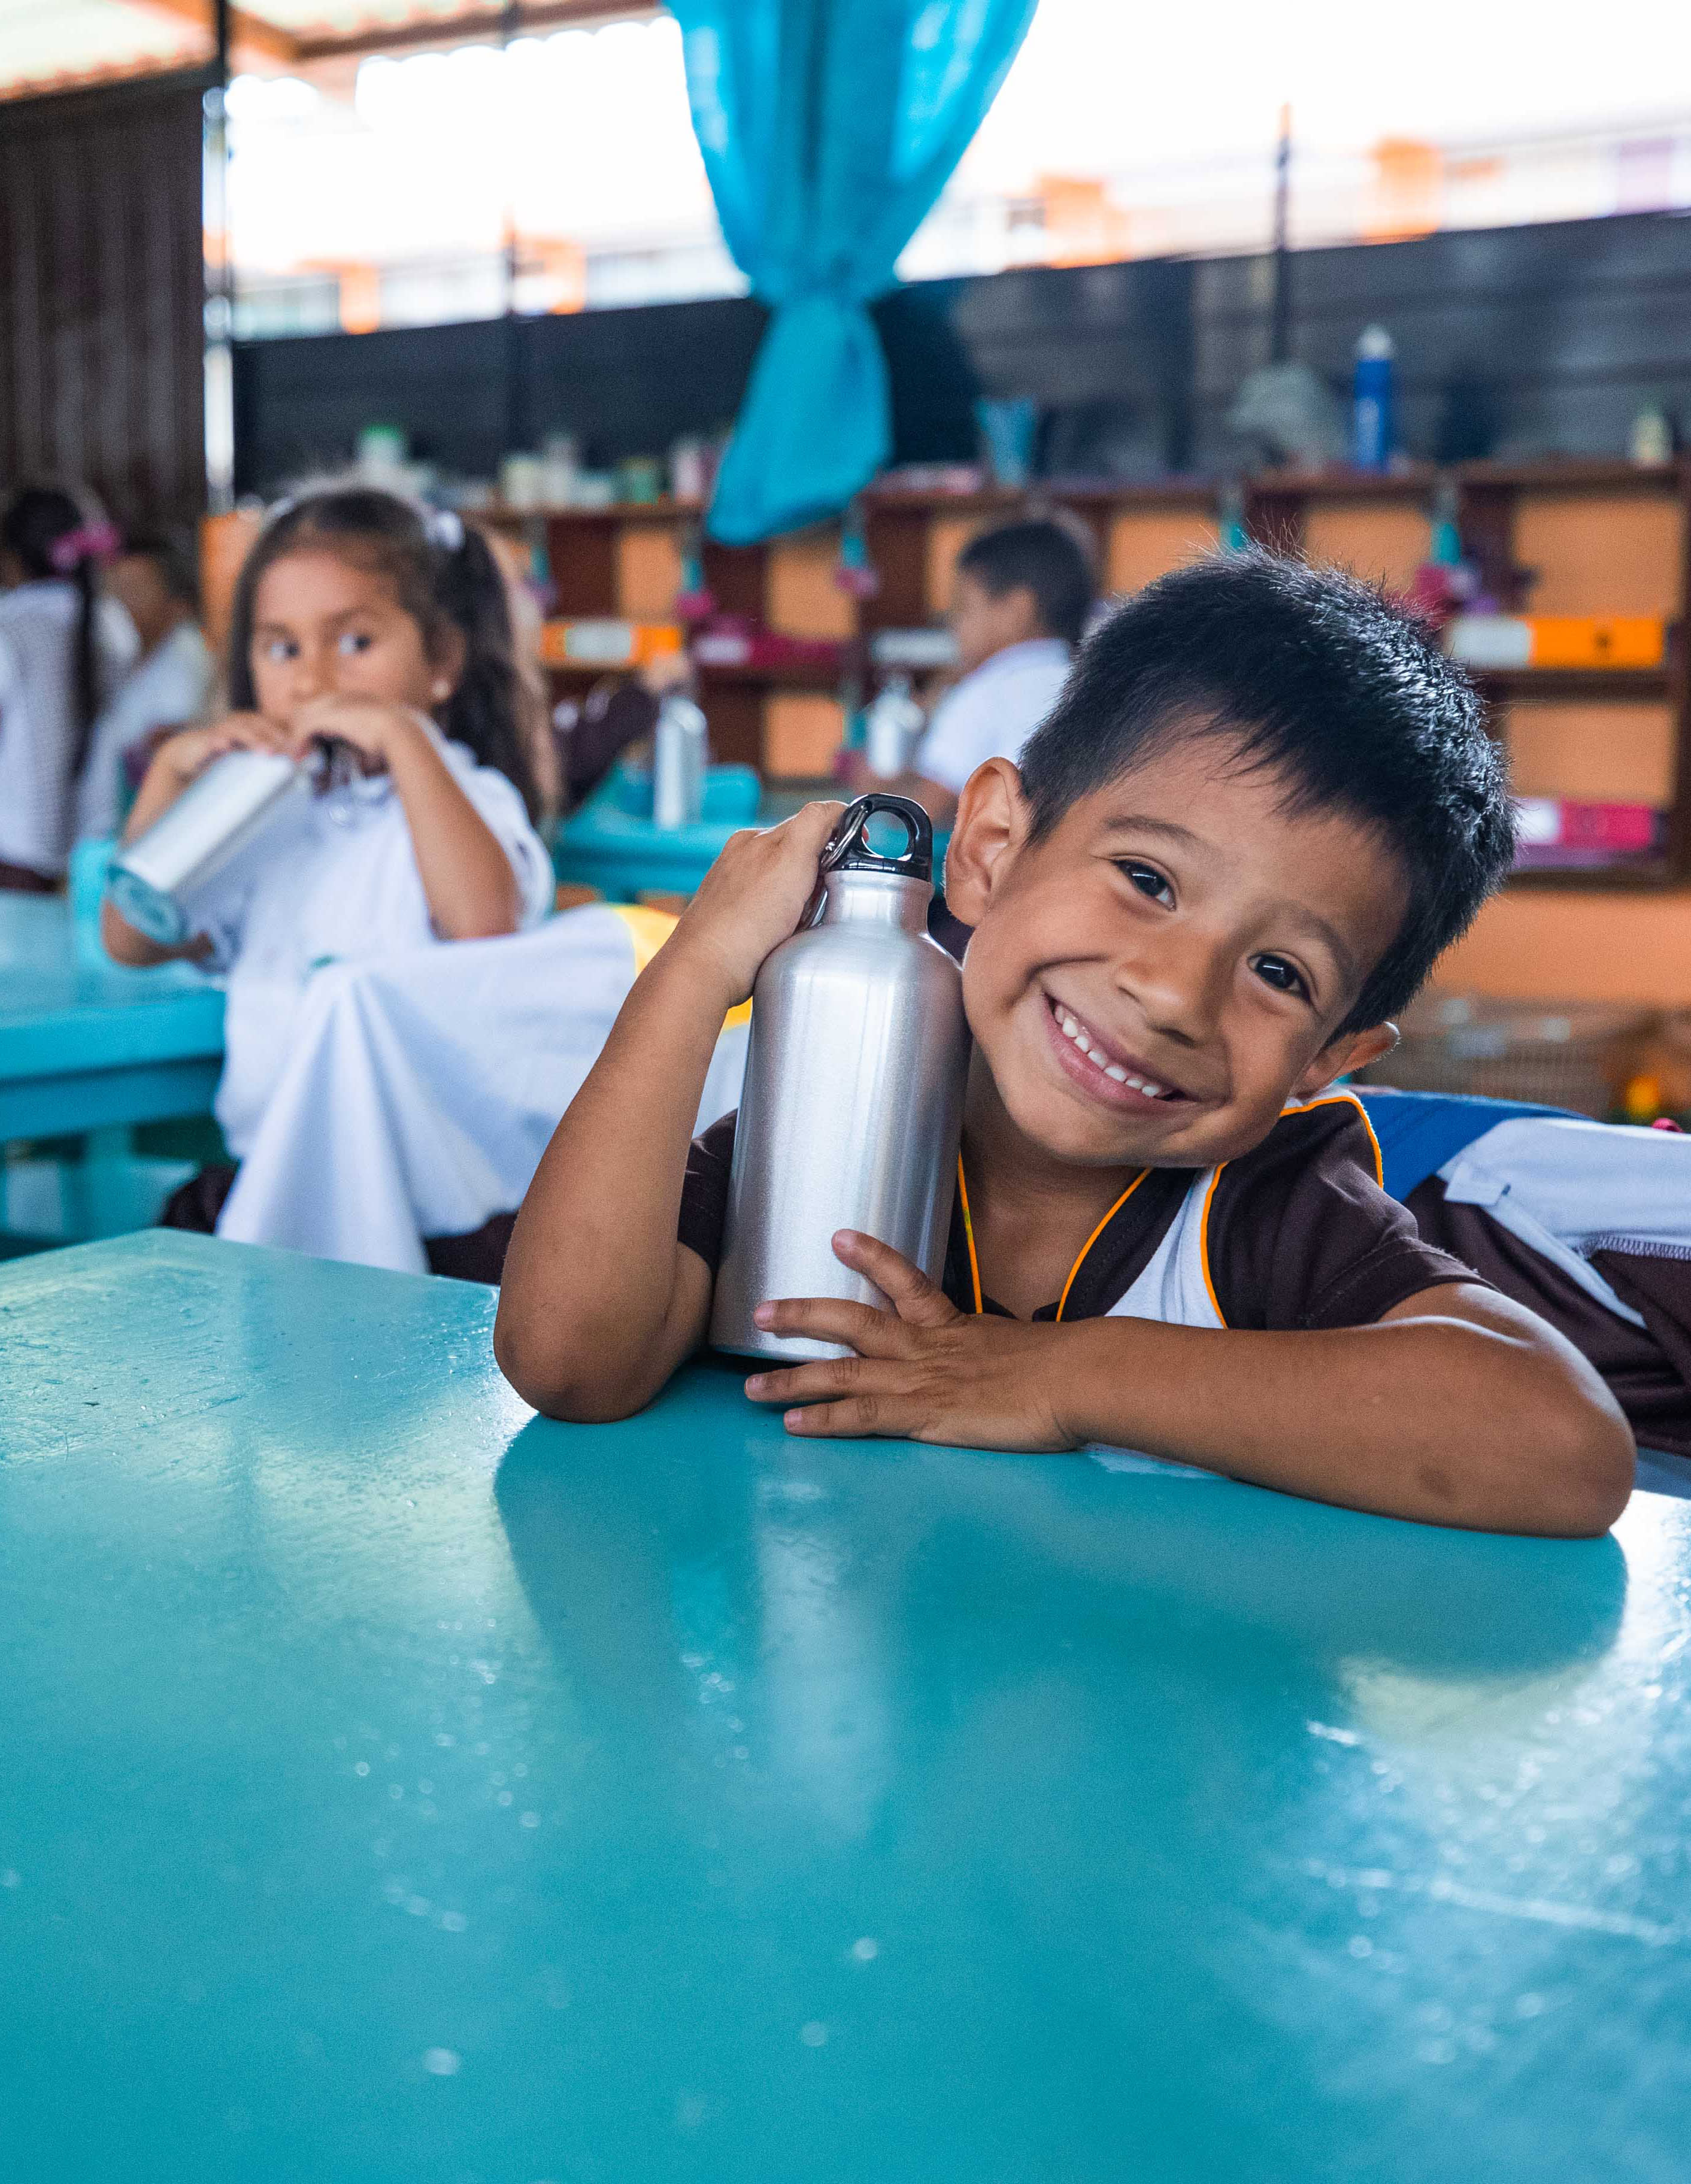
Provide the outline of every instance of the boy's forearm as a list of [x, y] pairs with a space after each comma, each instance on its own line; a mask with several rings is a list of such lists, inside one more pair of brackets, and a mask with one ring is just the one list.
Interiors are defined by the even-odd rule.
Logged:
[[677, 1226], [688, 1148], [727, 1004], [709, 971], [669, 943], [637, 980], [594, 1066], [560, 1123], [523, 1201], [505, 1262], [495, 1340], [501, 1366], [525, 1396], [543, 1410], [589, 1412], [634, 1408], [651, 1396], [699, 1338], [700, 1300], [677, 1293], [680, 1278]]
[[1074, 1441], [1136, 1447], [1303, 1496], [1427, 1523], [1483, 1529], [1579, 1535], [1604, 1530], [1624, 1505], [1631, 1482], [1632, 1436], [1599, 1379], [1571, 1349], [1499, 1312], [1490, 1326], [1467, 1317], [1398, 1318], [1354, 1329], [1286, 1333], [1198, 1329], [1125, 1318], [1090, 1321], [1063, 1331], [1072, 1338], [1048, 1359], [1052, 1406]]

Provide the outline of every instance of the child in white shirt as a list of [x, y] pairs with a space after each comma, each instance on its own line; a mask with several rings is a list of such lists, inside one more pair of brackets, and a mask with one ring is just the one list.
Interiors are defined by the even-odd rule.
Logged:
[[[170, 738], [154, 755], [129, 819], [126, 839], [146, 831], [215, 758], [237, 747], [304, 755], [326, 740], [351, 756], [350, 777], [293, 806], [215, 877], [194, 903], [196, 937], [181, 950], [161, 950], [105, 904], [102, 932], [109, 954], [132, 965], [186, 954], [227, 975], [226, 1063], [215, 1109], [232, 1156], [243, 1158], [287, 1060], [310, 978], [326, 962], [367, 961], [402, 950], [525, 930], [545, 916], [554, 893], [550, 859], [530, 820], [537, 800], [521, 739], [519, 688], [503, 584], [481, 534], [386, 492], [351, 486], [319, 490], [281, 505], [253, 549], [237, 584], [232, 613], [226, 716]], [[233, 1174], [224, 1169], [211, 1187], [193, 1226], [210, 1227]]]
[[890, 790], [921, 802], [938, 827], [950, 827], [963, 785], [978, 766], [996, 755], [1016, 762], [1028, 738], [1055, 705], [1093, 607], [1093, 577], [1089, 556], [1063, 524], [1047, 519], [1029, 519], [996, 526], [975, 537], [958, 557], [948, 619], [957, 643], [961, 675], [935, 705], [929, 726], [906, 773], [891, 781], [873, 777], [861, 758], [852, 772], [855, 790]]
[[103, 591], [99, 572], [118, 543], [116, 532], [71, 493], [56, 487], [36, 486], [18, 491], [0, 515], [0, 889], [42, 893], [55, 888], [64, 872], [72, 839], [72, 806], [98, 714], [135, 657], [137, 635], [124, 610]]

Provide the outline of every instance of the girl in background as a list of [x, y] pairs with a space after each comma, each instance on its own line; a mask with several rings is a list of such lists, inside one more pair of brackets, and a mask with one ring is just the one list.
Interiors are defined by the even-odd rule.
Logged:
[[[232, 608], [226, 717], [170, 738], [155, 754], [129, 819], [126, 840], [148, 829], [215, 758], [238, 748], [304, 756], [326, 741], [355, 755], [352, 777], [295, 804], [215, 876], [193, 905], [197, 937], [181, 950], [160, 949], [105, 904], [102, 932], [109, 954], [131, 965], [187, 954], [226, 974], [226, 1061], [215, 1111], [235, 1160], [244, 1157], [287, 1059], [310, 979], [326, 963], [361, 961], [438, 944], [513, 933], [543, 919], [553, 898], [551, 864], [531, 821], [538, 800], [522, 738], [519, 687], [504, 584], [485, 539], [451, 515], [433, 515], [388, 491], [350, 486], [309, 492], [278, 507], [243, 566]], [[170, 1225], [212, 1228], [236, 1170], [206, 1169], [166, 1209]]]
[[55, 888], [64, 872], [72, 838], [74, 801], [97, 718], [134, 655], [137, 641], [121, 608], [101, 593], [100, 567], [119, 545], [115, 532], [67, 490], [32, 486], [16, 493], [0, 515], [0, 889], [44, 892]]

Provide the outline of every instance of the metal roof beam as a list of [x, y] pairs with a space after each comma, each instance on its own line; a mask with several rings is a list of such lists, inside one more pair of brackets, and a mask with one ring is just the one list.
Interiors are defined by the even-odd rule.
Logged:
[[389, 52], [399, 49], [472, 42], [499, 36], [508, 29], [524, 35], [580, 24], [650, 18], [665, 11], [655, 5], [618, 6], [616, 0], [527, 0], [512, 8], [493, 3], [451, 15], [419, 15], [409, 23], [373, 22], [360, 31], [333, 35], [304, 34], [293, 41], [297, 64]]

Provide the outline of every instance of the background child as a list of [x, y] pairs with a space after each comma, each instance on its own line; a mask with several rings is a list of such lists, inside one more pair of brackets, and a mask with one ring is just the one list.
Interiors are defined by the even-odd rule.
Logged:
[[[887, 1435], [1007, 1449], [1127, 1448], [1381, 1513], [1492, 1529], [1585, 1535], [1607, 1527], [1631, 1490], [1632, 1440], [1602, 1380], [1570, 1343], [1418, 1234], [1412, 1217], [1380, 1189], [1377, 1151], [1355, 1097], [1325, 1089], [1392, 1044], [1390, 1022], [1508, 868], [1513, 835], [1502, 762], [1467, 682], [1374, 592], [1333, 573], [1247, 554], [1205, 562], [1141, 593], [1089, 642], [1057, 710], [1015, 766], [993, 757], [968, 782], [946, 862], [949, 907], [970, 931], [962, 974], [974, 1044], [951, 1249], [941, 1288], [876, 1240], [842, 1231], [834, 1250], [885, 1296], [888, 1310], [828, 1300], [770, 1300], [759, 1323], [848, 1346], [851, 1356], [751, 1376], [746, 1389], [801, 1435]], [[518, 1390], [553, 1415], [602, 1419], [639, 1409], [706, 1335], [726, 1199], [733, 1123], [686, 1143], [716, 1025], [802, 913], [837, 807], [816, 805], [770, 833], [733, 841], [630, 1000], [537, 1173], [512, 1238], [494, 1342]]]
[[58, 884], [71, 845], [73, 800], [99, 711], [134, 656], [136, 638], [122, 610], [103, 594], [99, 571], [118, 544], [116, 533], [77, 496], [55, 487], [31, 487], [16, 493], [0, 516], [0, 887], [42, 892]]
[[974, 538], [957, 560], [949, 621], [958, 646], [960, 677], [940, 699], [907, 773], [891, 782], [874, 778], [859, 754], [851, 773], [855, 791], [890, 790], [921, 802], [940, 827], [950, 824], [962, 787], [976, 767], [994, 755], [1016, 760], [1028, 738], [1056, 704], [1092, 608], [1094, 588], [1090, 558], [1068, 528], [1052, 520], [1031, 520], [998, 526]]
[[198, 572], [190, 542], [159, 533], [131, 533], [105, 572], [108, 589], [128, 615], [139, 642], [138, 657], [95, 724], [77, 792], [75, 830], [79, 838], [109, 837], [128, 801], [124, 776], [126, 764], [133, 769], [129, 782], [137, 783], [151, 755], [150, 739], [201, 720], [208, 708], [214, 683], [214, 664], [199, 627]]
[[[103, 933], [110, 954], [133, 965], [189, 954], [227, 974], [226, 1061], [215, 1111], [232, 1153], [243, 1158], [286, 1063], [312, 974], [329, 962], [368, 961], [398, 950], [516, 932], [544, 916], [554, 890], [549, 857], [529, 819], [535, 794], [523, 756], [505, 591], [485, 541], [453, 516], [435, 516], [389, 493], [355, 487], [312, 491], [277, 510], [244, 565], [232, 607], [226, 716], [169, 738], [154, 755], [129, 820], [126, 839], [147, 829], [217, 756], [242, 747], [304, 757], [325, 738], [356, 753], [355, 777], [294, 805], [217, 874], [195, 905], [198, 933], [184, 949], [163, 950], [104, 905]], [[234, 1175], [229, 1168], [206, 1172], [172, 1201], [172, 1225], [210, 1228]]]

